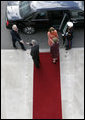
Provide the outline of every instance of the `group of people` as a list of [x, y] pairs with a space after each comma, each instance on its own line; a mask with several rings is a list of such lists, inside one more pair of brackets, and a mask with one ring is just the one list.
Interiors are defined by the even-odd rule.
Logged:
[[[40, 66], [39, 52], [39, 45], [38, 45], [36, 40], [32, 40], [31, 43], [26, 42], [26, 45], [27, 43], [30, 47], [31, 45], [31, 50], [30, 55], [31, 55], [34, 62], [37, 68], [41, 67]], [[13, 46], [16, 50], [17, 48], [16, 43], [17, 41], [20, 45], [22, 49], [22, 50], [26, 51], [25, 44], [25, 43], [21, 38], [18, 32], [18, 29], [16, 25], [13, 25], [12, 28], [11, 33]]]
[[[52, 56], [52, 60], [53, 64], [56, 64], [57, 60], [58, 62], [59, 50], [59, 38], [57, 30], [52, 27], [51, 27], [48, 32], [47, 34], [48, 38], [48, 44], [50, 48], [50, 52]], [[33, 60], [36, 67], [39, 68], [40, 66], [39, 50], [39, 46], [36, 40], [32, 40], [31, 43], [27, 42], [26, 43], [27, 44], [30, 46], [31, 46], [31, 50], [30, 55], [31, 55]], [[25, 52], [26, 50], [26, 49], [24, 45], [25, 45], [25, 43], [22, 39], [21, 38], [18, 32], [18, 29], [16, 25], [13, 25], [12, 28], [11, 33], [13, 45], [14, 48], [17, 49], [16, 42], [18, 41], [21, 47]], [[67, 39], [67, 43], [68, 42], [66, 46], [66, 50], [70, 49], [72, 46], [73, 31], [72, 27], [70, 27], [68, 26], [66, 33], [63, 38], [63, 42], [64, 44], [66, 39]]]

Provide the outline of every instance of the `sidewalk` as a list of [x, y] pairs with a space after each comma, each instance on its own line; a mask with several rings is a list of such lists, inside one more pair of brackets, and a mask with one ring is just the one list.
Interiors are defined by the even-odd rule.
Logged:
[[66, 50], [62, 49], [60, 51], [60, 61], [61, 79], [61, 83], [62, 99], [62, 106], [63, 118], [66, 119], [84, 119], [84, 49], [82, 48], [74, 48], [70, 50], [66, 53]]
[[32, 109], [33, 97], [32, 99], [33, 91], [33, 63], [31, 59], [31, 56], [26, 53], [30, 51], [27, 51], [25, 52], [21, 50], [2, 50], [2, 57], [1, 61], [2, 65], [1, 67], [2, 71], [1, 73], [2, 77], [1, 90], [2, 88], [1, 101], [2, 101], [1, 103], [2, 119], [29, 119], [27, 118], [31, 119], [32, 117]]
[[[1, 118], [4, 119], [32, 119], [33, 103], [33, 62], [30, 55], [30, 51], [29, 50], [25, 52], [21, 50], [1, 50], [1, 94]], [[67, 52], [63, 49], [60, 49], [60, 62], [61, 76], [62, 104], [63, 119], [83, 119], [84, 117], [84, 49], [82, 48], [73, 48], [73, 49]], [[47, 52], [50, 50], [46, 49], [48, 50], [39, 50], [42, 52]]]

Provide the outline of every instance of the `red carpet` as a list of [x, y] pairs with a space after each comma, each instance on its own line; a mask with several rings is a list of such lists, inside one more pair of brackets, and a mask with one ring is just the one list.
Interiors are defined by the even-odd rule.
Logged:
[[34, 88], [33, 92], [34, 90], [33, 97], [33, 119], [62, 119], [62, 115], [61, 102], [61, 96], [60, 79], [60, 65], [58, 61], [57, 64], [53, 64], [52, 61], [52, 59], [50, 53], [40, 53], [40, 60], [41, 62], [40, 69], [38, 69], [34, 67]]

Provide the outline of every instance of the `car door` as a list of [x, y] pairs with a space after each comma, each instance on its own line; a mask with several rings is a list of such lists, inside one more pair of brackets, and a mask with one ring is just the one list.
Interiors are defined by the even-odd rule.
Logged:
[[31, 19], [32, 24], [34, 24], [36, 28], [44, 28], [48, 26], [48, 22], [49, 20], [47, 16], [47, 12], [46, 11], [42, 11], [37, 13], [36, 14], [32, 20]]
[[48, 13], [48, 15], [50, 26], [56, 27], [56, 29], [59, 28], [59, 24], [60, 25], [63, 18], [64, 14], [63, 10], [49, 10]]
[[67, 22], [70, 21], [70, 20], [67, 14], [65, 13], [63, 18], [59, 27], [59, 31], [63, 34], [65, 34], [67, 27]]

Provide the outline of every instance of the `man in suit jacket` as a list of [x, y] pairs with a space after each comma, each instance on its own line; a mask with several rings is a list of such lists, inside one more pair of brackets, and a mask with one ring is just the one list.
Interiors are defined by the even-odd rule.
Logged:
[[12, 28], [11, 33], [13, 45], [13, 47], [17, 49], [16, 45], [16, 41], [18, 41], [20, 45], [23, 50], [27, 50], [26, 49], [24, 45], [24, 42], [23, 41], [18, 33], [18, 29], [16, 25], [13, 25]]
[[39, 52], [39, 46], [35, 40], [31, 40], [33, 41], [30, 43], [26, 43], [29, 44], [31, 46], [31, 50], [30, 55], [31, 55], [33, 60], [36, 67], [39, 68], [40, 67], [40, 63]]

